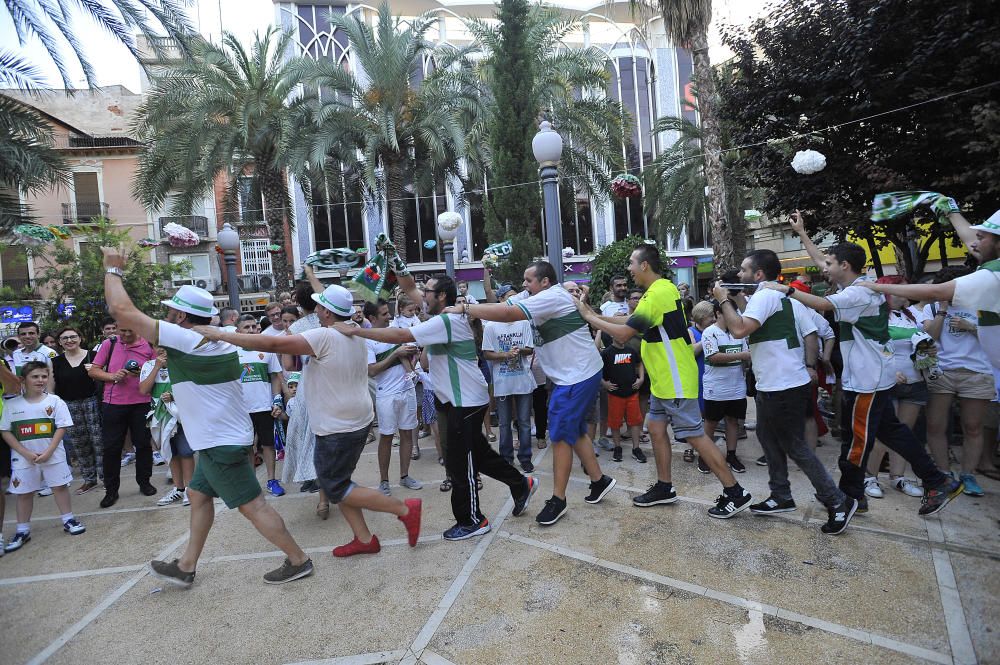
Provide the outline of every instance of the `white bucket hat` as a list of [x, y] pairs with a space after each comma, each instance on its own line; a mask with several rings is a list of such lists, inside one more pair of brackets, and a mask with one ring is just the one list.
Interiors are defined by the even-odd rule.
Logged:
[[171, 299], [160, 301], [163, 305], [183, 312], [197, 316], [210, 317], [218, 313], [218, 309], [214, 305], [213, 297], [207, 290], [191, 285], [182, 285]]
[[983, 223], [978, 225], [974, 225], [970, 228], [974, 230], [981, 231], [997, 235], [1000, 235], [1000, 209]]
[[343, 317], [350, 317], [354, 312], [353, 301], [353, 297], [350, 291], [342, 286], [338, 285], [330, 285], [320, 294], [312, 294], [312, 299], [323, 307], [336, 314]]

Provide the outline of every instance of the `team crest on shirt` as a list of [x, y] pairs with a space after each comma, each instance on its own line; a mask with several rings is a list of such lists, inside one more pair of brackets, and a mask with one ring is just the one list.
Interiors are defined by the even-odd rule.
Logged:
[[50, 405], [45, 408], [46, 415], [51, 417], [54, 411], [54, 407]]
[[266, 355], [262, 352], [260, 352], [259, 351], [258, 356], [260, 360], [264, 360], [265, 356]]
[[11, 485], [15, 488], [19, 487], [20, 483], [20, 480], [16, 477], [14, 477], [11, 481]]
[[57, 354], [56, 355], [55, 351], [50, 350], [49, 353], [49, 357], [50, 359], [54, 359], [55, 358]]

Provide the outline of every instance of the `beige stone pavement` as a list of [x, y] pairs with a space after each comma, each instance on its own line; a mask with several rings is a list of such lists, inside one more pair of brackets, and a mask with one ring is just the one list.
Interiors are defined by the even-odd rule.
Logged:
[[[112, 510], [99, 509], [100, 492], [74, 498], [74, 509], [89, 530], [76, 538], [62, 533], [52, 498], [37, 498], [31, 543], [0, 559], [0, 663], [219, 664], [511, 663], [518, 662], [640, 665], [667, 663], [957, 663], [1000, 663], [1000, 510], [1000, 484], [984, 478], [985, 498], [959, 497], [939, 517], [919, 518], [919, 501], [890, 489], [840, 537], [823, 536], [818, 529], [826, 514], [797, 468], [791, 475], [798, 511], [779, 518], [741, 514], [728, 521], [711, 520], [704, 511], [719, 492], [718, 483], [681, 459], [682, 446], [673, 448], [674, 482], [684, 500], [671, 506], [636, 509], [630, 499], [653, 481], [653, 465], [599, 458], [618, 485], [599, 506], [586, 505], [587, 481], [576, 469], [569, 493], [570, 511], [555, 527], [540, 527], [533, 518], [551, 493], [549, 450], [535, 451], [541, 486], [525, 516], [511, 517], [507, 488], [487, 478], [481, 500], [494, 530], [484, 537], [458, 543], [443, 542], [440, 534], [452, 524], [448, 495], [437, 490], [444, 473], [424, 438], [424, 454], [411, 471], [427, 485], [418, 492], [394, 487], [394, 496], [424, 499], [424, 533], [416, 549], [406, 547], [404, 528], [391, 516], [371, 515], [369, 522], [384, 544], [381, 554], [335, 560], [329, 549], [350, 539], [348, 528], [335, 509], [325, 523], [314, 516], [315, 495], [300, 494], [294, 485], [284, 498], [268, 497], [316, 564], [315, 576], [280, 587], [264, 585], [260, 577], [283, 559], [238, 513], [221, 505], [192, 589], [165, 588], [145, 571], [149, 558], [177, 556], [187, 536], [187, 509], [179, 505], [157, 508], [132, 483], [133, 466], [123, 470], [122, 498]], [[737, 478], [760, 499], [767, 497], [767, 469], [754, 465], [759, 448], [753, 433], [739, 447], [748, 472]], [[375, 448], [369, 445], [354, 479], [363, 484], [378, 484]], [[836, 477], [836, 447], [828, 437], [818, 452]], [[13, 504], [8, 502], [6, 536], [13, 533]], [[153, 483], [163, 488], [165, 467], [158, 467]]]

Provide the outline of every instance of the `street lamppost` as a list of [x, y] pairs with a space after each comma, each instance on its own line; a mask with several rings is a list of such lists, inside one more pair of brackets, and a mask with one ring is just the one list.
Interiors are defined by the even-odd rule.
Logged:
[[559, 205], [558, 180], [558, 165], [562, 154], [563, 141], [560, 135], [553, 129], [549, 121], [545, 120], [540, 123], [538, 131], [532, 141], [532, 149], [535, 157], [539, 164], [539, 175], [543, 186], [545, 227], [546, 233], [548, 262], [554, 267], [558, 282], [563, 283], [562, 232]]
[[230, 307], [239, 310], [239, 291], [236, 273], [236, 254], [240, 246], [239, 234], [227, 221], [217, 235], [217, 243], [223, 252], [226, 269], [226, 277]]
[[454, 278], [455, 274], [454, 255], [454, 241], [464, 220], [460, 214], [453, 212], [444, 212], [439, 215], [437, 219], [437, 229], [438, 235], [443, 244], [446, 270], [446, 274], [450, 277]]

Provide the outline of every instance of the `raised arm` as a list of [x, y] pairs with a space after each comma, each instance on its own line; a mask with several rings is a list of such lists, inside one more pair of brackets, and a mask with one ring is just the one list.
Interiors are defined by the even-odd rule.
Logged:
[[315, 293], [322, 293], [325, 288], [321, 281], [316, 276], [312, 266], [307, 264], [303, 266], [303, 271], [312, 288]]
[[970, 227], [972, 226], [964, 217], [960, 212], [949, 213], [948, 218], [960, 239], [966, 247], [967, 251], [971, 251], [970, 247], [976, 239], [976, 232]]
[[492, 284], [491, 273], [490, 269], [484, 264], [483, 273], [483, 277], [485, 297], [485, 303], [497, 303], [498, 301]]
[[614, 340], [623, 345], [635, 336], [639, 334], [639, 331], [624, 323], [615, 323], [601, 316], [594, 311], [586, 301], [586, 298], [582, 298], [575, 301], [579, 312], [584, 320], [594, 328], [611, 336]]
[[397, 280], [400, 290], [413, 302], [419, 305], [423, 302], [423, 292], [416, 286], [416, 282], [411, 274], [404, 275], [397, 273]]
[[823, 253], [810, 238], [806, 231], [801, 211], [795, 210], [792, 215], [790, 223], [792, 230], [796, 232], [808, 254], [816, 266], [822, 269], [825, 262]]
[[[123, 278], [110, 272], [106, 272], [104, 280], [105, 286], [105, 298], [110, 316], [115, 319], [119, 327], [132, 330], [141, 337], [148, 340], [155, 340], [157, 336], [157, 322], [134, 306], [124, 287]], [[125, 265], [125, 256], [116, 248], [101, 247], [105, 269], [114, 269], [123, 270]]]

